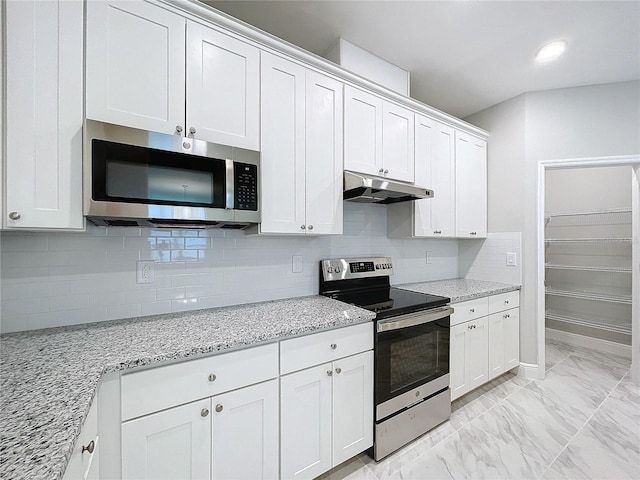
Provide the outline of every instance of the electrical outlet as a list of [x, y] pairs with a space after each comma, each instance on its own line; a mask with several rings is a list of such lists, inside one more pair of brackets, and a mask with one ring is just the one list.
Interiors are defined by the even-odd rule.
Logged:
[[506, 265], [509, 266], [517, 266], [517, 254], [515, 253], [507, 253], [506, 256]]
[[426, 251], [426, 264], [431, 264], [432, 262], [432, 252], [430, 251]]
[[301, 255], [293, 255], [292, 258], [292, 273], [302, 273], [303, 271], [303, 256]]
[[137, 261], [136, 267], [136, 281], [138, 284], [155, 283], [155, 261], [151, 260], [146, 260], [144, 261]]

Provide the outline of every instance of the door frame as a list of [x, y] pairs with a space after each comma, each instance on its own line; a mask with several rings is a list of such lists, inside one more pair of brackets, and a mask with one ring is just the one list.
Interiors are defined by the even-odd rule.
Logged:
[[[537, 297], [536, 317], [537, 335], [538, 369], [537, 378], [544, 379], [545, 375], [545, 278], [545, 175], [547, 170], [560, 169], [630, 166], [632, 171], [632, 212], [637, 213], [632, 215], [632, 270], [632, 292], [640, 291], [640, 269], [638, 265], [640, 261], [640, 155], [633, 155], [542, 160], [538, 162], [537, 185], [537, 221], [536, 225], [537, 283], [536, 293]], [[632, 295], [632, 378], [636, 384], [640, 384], [640, 295]]]

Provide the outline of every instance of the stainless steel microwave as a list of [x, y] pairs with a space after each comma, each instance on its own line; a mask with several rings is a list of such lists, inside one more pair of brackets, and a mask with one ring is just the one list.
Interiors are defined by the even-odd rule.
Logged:
[[87, 120], [85, 128], [84, 183], [84, 212], [88, 219], [97, 225], [112, 226], [135, 226], [189, 228], [228, 228], [241, 229], [260, 222], [260, 156], [259, 152], [205, 142], [194, 138], [151, 132]]

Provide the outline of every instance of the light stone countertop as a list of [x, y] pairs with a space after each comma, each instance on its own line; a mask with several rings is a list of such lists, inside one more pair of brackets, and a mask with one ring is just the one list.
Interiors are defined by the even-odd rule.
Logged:
[[61, 479], [64, 473], [103, 374], [179, 359], [184, 359], [272, 342], [287, 338], [374, 320], [374, 313], [320, 295], [213, 309], [201, 310], [0, 335], [0, 476], [3, 480], [22, 479]]
[[502, 283], [477, 280], [457, 279], [444, 280], [395, 285], [395, 287], [418, 292], [449, 297], [452, 303], [456, 303], [476, 298], [504, 293], [519, 290], [521, 285], [504, 284]]

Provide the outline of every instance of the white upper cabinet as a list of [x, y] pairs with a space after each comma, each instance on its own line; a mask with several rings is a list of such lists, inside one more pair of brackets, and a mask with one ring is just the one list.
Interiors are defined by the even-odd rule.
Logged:
[[345, 136], [344, 140], [345, 162], [345, 169], [372, 175], [413, 183], [415, 178], [414, 167], [414, 112], [394, 103], [388, 102], [377, 96], [350, 86], [345, 86]]
[[345, 169], [372, 175], [380, 175], [380, 169], [384, 170], [382, 166], [382, 132], [383, 102], [380, 97], [346, 85], [345, 90], [345, 99], [344, 126], [345, 136], [344, 141]]
[[460, 131], [456, 131], [455, 145], [456, 155], [456, 168], [455, 172], [456, 192], [456, 236], [466, 238], [479, 238], [486, 237], [487, 231], [487, 141]]
[[171, 134], [175, 132], [177, 126], [184, 127], [185, 117], [185, 19], [158, 6], [145, 2], [117, 1], [87, 1], [87, 19], [86, 112], [87, 118], [140, 129]]
[[421, 176], [415, 180], [421, 185], [434, 191], [434, 198], [414, 202], [415, 216], [415, 236], [453, 237], [455, 233], [455, 174], [454, 151], [454, 130], [450, 127], [443, 125], [419, 114], [416, 118], [416, 171]]
[[274, 55], [263, 53], [261, 69], [262, 106], [261, 111], [262, 135], [262, 178], [262, 222], [260, 226], [260, 233], [325, 234], [338, 234], [342, 232], [342, 83], [307, 69], [298, 64]]
[[383, 106], [383, 131], [382, 146], [383, 168], [382, 176], [407, 182], [413, 183], [415, 178], [414, 171], [414, 112], [395, 104], [384, 101]]
[[259, 150], [259, 49], [216, 30], [191, 21], [151, 3], [113, 0], [87, 2], [87, 87], [86, 110], [87, 118], [145, 130], [186, 135], [213, 142], [255, 150]]
[[187, 22], [187, 91], [186, 96], [188, 133], [195, 129], [194, 136], [212, 142], [236, 146], [253, 150], [259, 150], [259, 95], [260, 53], [257, 48], [217, 31], [193, 22]]
[[3, 225], [8, 228], [49, 228], [82, 229], [82, 136], [83, 112], [83, 1], [13, 1], [5, 3], [6, 22], [5, 27], [6, 42], [4, 56], [6, 60], [6, 125], [5, 185], [6, 199]]

